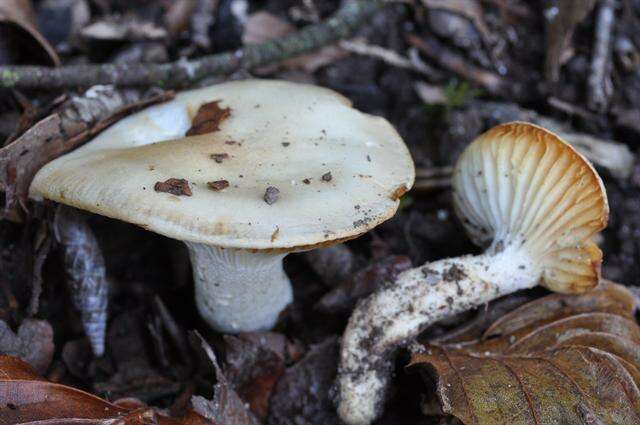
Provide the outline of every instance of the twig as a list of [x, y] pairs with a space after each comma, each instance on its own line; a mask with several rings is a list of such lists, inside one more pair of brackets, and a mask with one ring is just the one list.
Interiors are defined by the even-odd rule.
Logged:
[[343, 40], [338, 45], [343, 49], [356, 54], [375, 58], [381, 60], [390, 65], [400, 68], [408, 69], [419, 73], [432, 79], [440, 73], [436, 70], [421, 62], [412, 61], [411, 59], [403, 56], [392, 50], [387, 49], [380, 46], [369, 44], [365, 41], [361, 40]]
[[453, 166], [442, 166], [444, 167], [421, 168], [416, 168], [416, 180], [414, 186], [414, 190], [419, 191], [428, 191], [437, 189], [448, 188], [451, 184], [451, 175], [453, 170]]
[[33, 66], [8, 66], [0, 67], [0, 87], [13, 88], [63, 88], [101, 84], [114, 84], [120, 86], [148, 85], [152, 84], [168, 87], [186, 86], [204, 78], [216, 75], [227, 75], [239, 70], [249, 70], [296, 56], [336, 42], [349, 36], [368, 20], [370, 16], [384, 4], [385, 0], [357, 0], [346, 4], [337, 11], [335, 15], [321, 23], [309, 26], [289, 36], [259, 44], [246, 46], [236, 51], [206, 56], [193, 61], [181, 60], [175, 62], [162, 64], [104, 64], [74, 65], [52, 68]]
[[606, 110], [613, 90], [610, 78], [610, 58], [611, 34], [615, 18], [614, 10], [615, 4], [615, 0], [603, 0], [598, 11], [596, 23], [596, 29], [590, 74], [588, 80], [588, 96], [587, 103], [594, 111], [603, 112]]
[[513, 98], [518, 98], [522, 97], [522, 91], [515, 83], [505, 79], [489, 71], [477, 67], [466, 62], [462, 56], [448, 49], [443, 45], [431, 37], [427, 38], [423, 38], [413, 35], [408, 35], [407, 39], [410, 44], [414, 46], [421, 52], [437, 63], [442, 67], [468, 80], [481, 87], [491, 94]]

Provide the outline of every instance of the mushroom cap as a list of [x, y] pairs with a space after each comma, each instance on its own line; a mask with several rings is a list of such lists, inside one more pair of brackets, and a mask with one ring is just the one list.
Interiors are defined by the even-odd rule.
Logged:
[[[349, 100], [330, 90], [309, 85], [269, 80], [246, 80], [227, 83], [181, 93], [172, 101], [145, 109], [118, 122], [78, 149], [49, 163], [38, 172], [30, 188], [30, 194], [34, 199], [45, 198], [131, 223], [176, 239], [231, 248], [290, 251], [331, 244], [358, 236], [393, 216], [399, 204], [399, 197], [412, 187], [414, 179], [414, 166], [409, 152], [395, 129], [383, 118], [362, 113], [352, 108]], [[220, 109], [230, 108], [230, 114], [219, 114], [218, 130], [200, 135], [185, 136], [201, 106], [217, 100]], [[187, 179], [192, 196], [179, 196], [154, 190], [155, 183], [172, 179]], [[270, 186], [279, 189], [277, 201], [268, 205], [264, 193]]]
[[498, 252], [508, 247], [521, 247], [541, 263], [543, 270], [543, 285], [558, 292], [581, 292], [596, 285], [599, 281], [602, 252], [590, 239], [592, 235], [606, 227], [609, 211], [604, 185], [592, 165], [572, 147], [550, 131], [529, 123], [515, 122], [494, 127], [474, 140], [464, 151], [455, 167], [453, 179], [455, 208], [472, 240], [479, 245], [491, 244], [490, 250]]

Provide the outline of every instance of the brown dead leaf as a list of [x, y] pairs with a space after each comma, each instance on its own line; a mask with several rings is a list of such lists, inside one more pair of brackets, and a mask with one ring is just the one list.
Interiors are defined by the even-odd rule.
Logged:
[[0, 353], [4, 355], [9, 355], [18, 357], [26, 362], [40, 373], [44, 373], [49, 366], [53, 357], [54, 350], [53, 331], [50, 324], [44, 320], [26, 319], [22, 323], [15, 334], [8, 325], [4, 321], [0, 321]]
[[475, 0], [422, 0], [423, 3], [427, 8], [437, 10], [444, 10], [464, 17], [473, 23], [477, 30], [481, 35], [485, 43], [489, 43], [491, 39], [491, 32], [485, 22], [481, 4]]
[[2, 0], [0, 4], [0, 64], [43, 64], [56, 66], [60, 64], [60, 60], [56, 52], [36, 27], [34, 11], [30, 0]]
[[[280, 38], [296, 31], [295, 27], [287, 21], [276, 16], [268, 12], [260, 11], [250, 15], [247, 20], [242, 38], [244, 44], [258, 44], [271, 40]], [[327, 46], [315, 52], [299, 56], [282, 62], [283, 67], [294, 69], [300, 69], [308, 73], [312, 73], [318, 69], [335, 61], [350, 55], [345, 50], [335, 46]]]
[[549, 82], [557, 82], [559, 79], [561, 66], [569, 60], [573, 54], [573, 50], [571, 47], [571, 40], [577, 26], [581, 22], [589, 15], [595, 4], [595, 0], [559, 0], [556, 7], [555, 5], [547, 9], [547, 43], [545, 65], [545, 76]]
[[[551, 295], [524, 305], [512, 311], [494, 323], [479, 340], [464, 343], [429, 345], [422, 352], [413, 354], [411, 365], [419, 370], [427, 382], [432, 383], [435, 374], [436, 393], [442, 412], [452, 415], [467, 424], [507, 424], [554, 423], [572, 424], [595, 423], [640, 424], [640, 328], [634, 319], [635, 302], [632, 294], [622, 286], [605, 281], [596, 290], [580, 296], [562, 295]], [[585, 422], [589, 417], [593, 422]]]
[[[269, 344], [274, 337], [281, 334], [263, 333], [265, 334], [255, 334], [256, 338], [246, 339], [242, 334], [237, 337], [229, 335], [224, 335], [226, 364], [225, 371], [228, 378], [242, 399], [249, 404], [251, 411], [261, 418], [267, 417], [270, 396], [275, 385], [285, 370], [284, 357], [271, 350]], [[284, 340], [283, 345], [287, 340], [282, 336]]]
[[212, 349], [203, 337], [199, 333], [194, 332], [195, 337], [199, 340], [202, 348], [211, 362], [214, 368], [217, 381], [214, 387], [214, 395], [212, 401], [200, 396], [193, 396], [191, 402], [196, 412], [217, 424], [232, 425], [259, 425], [257, 418], [252, 414], [239, 396], [229, 383], [225, 375], [218, 364], [217, 359]]
[[193, 119], [191, 128], [186, 132], [186, 136], [205, 134], [215, 132], [220, 130], [220, 124], [231, 115], [231, 109], [227, 107], [222, 109], [219, 105], [222, 100], [216, 100], [204, 104], [199, 108], [197, 113]]
[[72, 423], [93, 424], [117, 423], [125, 425], [143, 425], [151, 423], [162, 425], [198, 425], [211, 424], [192, 410], [182, 418], [174, 418], [162, 415], [157, 410], [140, 404], [134, 405], [130, 403], [121, 405], [112, 403], [78, 389], [46, 381], [42, 378], [26, 363], [15, 357], [1, 355], [0, 360], [0, 424], [12, 424], [42, 421], [48, 425], [59, 425]]

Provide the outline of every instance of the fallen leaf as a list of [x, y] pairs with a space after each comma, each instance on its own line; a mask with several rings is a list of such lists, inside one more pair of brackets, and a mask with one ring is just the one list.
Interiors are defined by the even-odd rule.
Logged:
[[339, 344], [336, 337], [329, 337], [320, 343], [311, 347], [309, 351], [298, 363], [287, 369], [276, 385], [270, 400], [269, 414], [267, 422], [270, 425], [329, 424], [340, 424], [330, 394], [336, 375]]
[[547, 26], [547, 43], [545, 63], [545, 76], [549, 82], [558, 82], [560, 75], [560, 67], [569, 60], [573, 53], [570, 44], [576, 28], [589, 14], [595, 5], [595, 0], [559, 0], [557, 6], [553, 6], [546, 10]]
[[452, 344], [431, 344], [414, 353], [410, 366], [418, 369], [429, 384], [435, 374], [437, 396], [441, 411], [454, 416], [467, 424], [524, 423], [597, 423], [640, 424], [640, 328], [634, 319], [635, 301], [632, 294], [622, 286], [604, 281], [596, 290], [580, 296], [562, 295], [550, 295], [517, 308], [495, 322], [478, 340]]
[[401, 272], [411, 267], [411, 261], [407, 256], [389, 256], [373, 262], [369, 265], [361, 269], [356, 272], [352, 272], [349, 277], [322, 297], [315, 306], [315, 309], [326, 314], [349, 314], [358, 300], [367, 296], [386, 283], [393, 281], [396, 276]]
[[[251, 411], [263, 419], [268, 414], [269, 398], [275, 385], [285, 370], [283, 347], [280, 353], [273, 351], [270, 345], [276, 337], [271, 334], [265, 333], [263, 338], [258, 333], [252, 339], [245, 339], [242, 334], [238, 336], [224, 335], [225, 347], [225, 373], [241, 398], [249, 404]], [[282, 345], [286, 344], [286, 340], [283, 336]]]
[[60, 64], [60, 60], [56, 52], [36, 27], [33, 8], [30, 0], [3, 0], [0, 4], [0, 64], [44, 64], [56, 66]]
[[[227, 107], [222, 109], [219, 105], [221, 100], [211, 101], [200, 106], [196, 115], [193, 119], [191, 128], [186, 132], [186, 136], [205, 134], [215, 132], [220, 130], [220, 124], [231, 115], [231, 109]], [[216, 162], [222, 162], [218, 161], [216, 158]]]
[[7, 424], [27, 423], [40, 421], [49, 425], [59, 425], [76, 423], [101, 425], [107, 423], [117, 423], [129, 425], [145, 425], [151, 423], [162, 425], [198, 425], [211, 424], [192, 410], [182, 418], [169, 417], [152, 408], [131, 403], [115, 404], [75, 388], [59, 384], [49, 382], [38, 376], [37, 372], [26, 363], [16, 357], [0, 355], [0, 423]]
[[43, 320], [25, 319], [18, 329], [17, 333], [13, 332], [6, 322], [0, 320], [0, 354], [18, 357], [29, 364], [40, 373], [45, 373], [52, 361], [54, 351], [53, 330], [48, 322]]
[[217, 381], [214, 387], [214, 395], [212, 401], [200, 396], [192, 396], [191, 402], [196, 412], [217, 424], [223, 425], [260, 425], [255, 416], [249, 411], [242, 400], [230, 385], [225, 375], [218, 364], [217, 359], [212, 349], [206, 341], [199, 333], [195, 332], [195, 334], [200, 341], [202, 347], [214, 367]]
[[482, 7], [478, 1], [474, 0], [422, 0], [423, 3], [427, 8], [435, 10], [442, 10], [462, 16], [472, 22], [477, 30], [481, 35], [485, 43], [490, 43], [491, 39], [491, 32], [485, 22]]
[[[243, 44], [258, 44], [271, 40], [280, 38], [296, 31], [295, 27], [287, 21], [276, 16], [268, 12], [260, 11], [250, 15], [247, 20], [242, 37]], [[291, 69], [301, 69], [308, 73], [312, 73], [318, 69], [335, 61], [350, 55], [345, 50], [335, 46], [327, 46], [313, 53], [303, 55], [283, 61], [281, 65]]]

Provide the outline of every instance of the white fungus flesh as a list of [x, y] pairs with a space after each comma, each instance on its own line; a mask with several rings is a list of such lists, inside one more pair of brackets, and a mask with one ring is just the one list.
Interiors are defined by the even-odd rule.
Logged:
[[338, 381], [340, 417], [348, 424], [369, 424], [381, 412], [390, 377], [393, 348], [410, 342], [424, 329], [438, 320], [483, 304], [503, 295], [541, 284], [557, 292], [578, 293], [596, 286], [599, 280], [602, 253], [589, 238], [605, 227], [608, 216], [608, 203], [602, 182], [592, 166], [572, 148], [552, 133], [528, 123], [511, 123], [498, 126], [478, 137], [463, 153], [456, 165], [453, 178], [454, 202], [457, 213], [474, 242], [488, 247], [484, 254], [436, 261], [404, 272], [394, 281], [359, 303], [350, 319], [343, 338]]
[[[46, 198], [99, 214], [129, 222], [166, 236], [187, 242], [192, 258], [198, 306], [202, 315], [215, 329], [232, 332], [266, 329], [273, 325], [282, 309], [291, 299], [291, 286], [282, 269], [281, 260], [284, 253], [328, 245], [358, 236], [393, 216], [399, 204], [399, 197], [413, 185], [414, 169], [410, 155], [400, 136], [385, 119], [357, 112], [346, 98], [330, 90], [309, 85], [267, 80], [248, 80], [222, 84], [178, 94], [174, 100], [145, 109], [120, 121], [80, 148], [49, 163], [37, 174], [30, 189], [32, 198]], [[230, 113], [220, 121], [218, 130], [199, 135], [185, 136], [201, 106], [212, 101]], [[170, 179], [187, 180], [191, 196], [179, 196], [154, 190], [155, 184]], [[277, 197], [266, 199], [267, 188], [277, 188]]]

